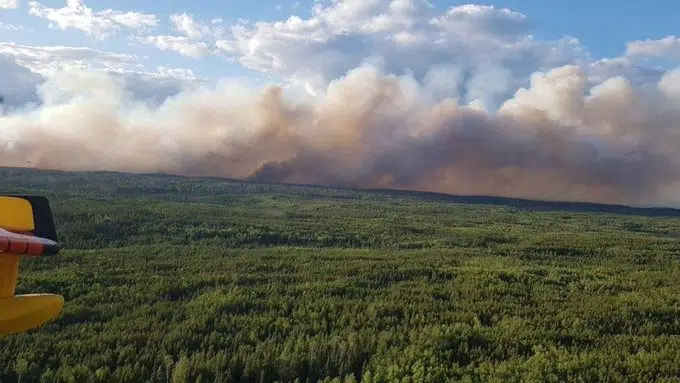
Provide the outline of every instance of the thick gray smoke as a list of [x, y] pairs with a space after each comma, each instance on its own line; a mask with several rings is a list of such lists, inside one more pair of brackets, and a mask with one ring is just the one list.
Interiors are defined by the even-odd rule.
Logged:
[[646, 88], [635, 88], [622, 78], [612, 78], [590, 90], [587, 79], [578, 67], [564, 67], [533, 76], [530, 88], [520, 90], [493, 113], [475, 105], [460, 105], [454, 99], [435, 100], [411, 78], [385, 75], [368, 66], [356, 69], [330, 85], [325, 94], [309, 100], [287, 97], [281, 88], [272, 87], [257, 91], [232, 83], [223, 83], [212, 89], [190, 90], [168, 99], [159, 106], [149, 106], [132, 98], [119, 83], [103, 74], [65, 73], [48, 81], [39, 89], [44, 104], [38, 109], [12, 112], [0, 118], [0, 166], [30, 166], [71, 170], [99, 169], [138, 172], [165, 172], [186, 175], [207, 175], [280, 182], [309, 183], [356, 187], [390, 187], [454, 193], [498, 195], [531, 198], [645, 204], [677, 204], [680, 200], [675, 184], [680, 181], [679, 129], [680, 107], [680, 71], [670, 72], [657, 84]]

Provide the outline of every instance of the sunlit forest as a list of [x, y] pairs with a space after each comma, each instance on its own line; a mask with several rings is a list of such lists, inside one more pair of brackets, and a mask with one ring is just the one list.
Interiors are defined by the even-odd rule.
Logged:
[[671, 209], [638, 209], [588, 204], [550, 203], [481, 197], [461, 197], [381, 190], [363, 191], [305, 186], [260, 184], [217, 179], [98, 172], [76, 173], [0, 168], [0, 192], [41, 194], [50, 198], [63, 252], [54, 258], [23, 258], [17, 293], [51, 292], [64, 295], [66, 302], [62, 315], [42, 328], [0, 339], [0, 382], [388, 382], [528, 382], [680, 382], [680, 213]]

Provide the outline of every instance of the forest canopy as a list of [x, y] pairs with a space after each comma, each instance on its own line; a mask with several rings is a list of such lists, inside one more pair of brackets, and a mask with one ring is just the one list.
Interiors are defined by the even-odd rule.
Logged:
[[368, 191], [103, 172], [77, 173], [0, 168], [0, 192], [41, 194], [50, 198], [64, 251], [57, 257], [23, 259], [17, 293], [52, 292], [66, 297], [64, 311], [56, 320], [37, 330], [0, 339], [0, 382], [277, 382], [608, 381], [680, 381], [680, 259], [680, 218], [675, 210], [542, 202], [387, 191]]

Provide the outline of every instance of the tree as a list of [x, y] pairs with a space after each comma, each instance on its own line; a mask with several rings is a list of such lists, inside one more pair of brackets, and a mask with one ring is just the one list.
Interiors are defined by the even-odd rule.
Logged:
[[173, 358], [171, 355], [165, 355], [164, 358], [164, 363], [166, 370], [166, 382], [170, 383], [170, 379], [171, 369], [174, 363]]
[[175, 365], [172, 372], [172, 383], [184, 383], [189, 381], [189, 368], [190, 370], [189, 360], [184, 354]]
[[16, 360], [15, 365], [15, 371], [18, 376], [18, 383], [22, 383], [22, 379], [28, 372], [28, 364], [27, 360], [22, 357], [20, 357]]

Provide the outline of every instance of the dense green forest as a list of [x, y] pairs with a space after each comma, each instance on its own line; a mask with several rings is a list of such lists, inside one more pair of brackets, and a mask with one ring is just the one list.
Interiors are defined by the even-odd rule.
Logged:
[[67, 301], [61, 316], [42, 328], [0, 339], [0, 382], [335, 382], [556, 381], [680, 382], [680, 218], [675, 210], [541, 202], [386, 191], [360, 191], [304, 186], [263, 184], [169, 176], [0, 169], [0, 192], [42, 194], [50, 198], [64, 251], [57, 257], [22, 259], [18, 293], [51, 292], [64, 295]]

